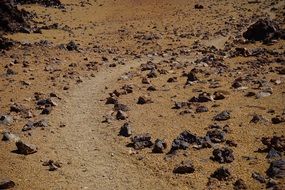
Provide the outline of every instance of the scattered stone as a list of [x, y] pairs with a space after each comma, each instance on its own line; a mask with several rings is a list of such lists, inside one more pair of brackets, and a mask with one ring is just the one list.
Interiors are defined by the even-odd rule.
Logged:
[[233, 184], [234, 186], [234, 190], [244, 190], [249, 188], [247, 186], [244, 181], [245, 180], [239, 179]]
[[278, 182], [275, 180], [271, 178], [269, 178], [266, 184], [266, 188], [269, 189], [273, 189], [273, 190], [277, 189], [275, 190], [284, 189], [284, 185], [283, 188], [278, 186]]
[[61, 168], [61, 163], [57, 162], [58, 161], [49, 160], [47, 161], [46, 161], [41, 165], [46, 166], [50, 167], [49, 168], [49, 171], [55, 171], [60, 168]]
[[213, 94], [214, 98], [212, 99], [217, 100], [221, 100], [225, 99], [225, 95], [221, 92], [216, 92]]
[[15, 185], [15, 181], [14, 183], [13, 181], [9, 179], [4, 179], [6, 180], [0, 180], [0, 189], [9, 189], [15, 187], [16, 183]]
[[3, 133], [2, 141], [12, 141], [16, 142], [20, 140], [20, 138], [14, 134], [13, 134], [10, 132], [3, 132], [2, 135]]
[[48, 0], [50, 1], [42, 0], [15, 0], [16, 3], [21, 4], [39, 4], [47, 7], [51, 7], [64, 8], [63, 4], [59, 1], [61, 0]]
[[188, 84], [192, 84], [194, 82], [198, 81], [198, 79], [195, 74], [195, 73], [191, 71], [191, 72], [187, 74], [187, 79], [186, 86]]
[[196, 145], [193, 145], [193, 148], [199, 149], [206, 148], [211, 148], [212, 146], [211, 140], [210, 140], [208, 136], [204, 136], [206, 137], [197, 137], [196, 141]]
[[134, 86], [130, 85], [127, 84], [122, 87], [122, 88], [127, 94], [132, 93], [133, 93], [133, 87]]
[[36, 102], [37, 105], [39, 106], [43, 106], [48, 107], [57, 106], [57, 102], [56, 104], [51, 98], [46, 98], [48, 99], [41, 99]]
[[109, 97], [106, 99], [106, 103], [104, 104], [117, 104], [118, 102], [117, 98], [115, 97], [110, 97], [112, 96]]
[[125, 112], [130, 111], [130, 109], [127, 105], [119, 103], [115, 103], [117, 104], [114, 104], [114, 109], [115, 111], [119, 111], [120, 110]]
[[212, 129], [214, 130], [209, 130], [206, 135], [211, 141], [211, 142], [216, 143], [220, 143], [225, 141], [225, 132], [219, 129]]
[[79, 50], [77, 45], [76, 45], [74, 41], [70, 41], [67, 45], [66, 43], [66, 49], [69, 51], [78, 51]]
[[174, 109], [180, 109], [189, 105], [188, 104], [187, 102], [175, 102], [175, 104], [173, 108]]
[[233, 88], [237, 89], [243, 87], [242, 82], [240, 81], [235, 80], [232, 85]]
[[188, 131], [185, 131], [181, 133], [177, 138], [173, 140], [172, 145], [170, 152], [170, 153], [174, 153], [177, 151], [175, 150], [181, 149], [185, 150], [186, 149], [190, 146], [188, 145], [195, 143], [197, 139], [196, 135], [193, 134]]
[[157, 73], [155, 69], [152, 69], [147, 75], [148, 78], [156, 78], [157, 77]]
[[220, 163], [230, 163], [234, 161], [234, 159], [233, 150], [228, 148], [217, 148], [219, 149], [214, 149], [213, 151], [213, 155], [212, 159], [215, 161], [219, 162]]
[[145, 63], [147, 64], [142, 64], [140, 65], [141, 69], [141, 71], [152, 70], [157, 68], [157, 67], [154, 63], [150, 62]]
[[132, 131], [130, 125], [129, 127], [129, 123], [125, 123], [121, 128], [119, 134], [121, 136], [128, 137], [132, 135]]
[[271, 119], [271, 120], [273, 124], [279, 124], [285, 122], [285, 117], [277, 116], [276, 116]]
[[52, 107], [47, 107], [43, 109], [41, 113], [42, 114], [46, 114], [47, 115], [51, 113], [52, 109]]
[[148, 91], [156, 91], [157, 89], [153, 86], [152, 85], [148, 87], [147, 90]]
[[137, 104], [142, 104], [153, 103], [153, 102], [150, 97], [146, 96], [140, 96], [138, 99]]
[[237, 147], [237, 143], [232, 140], [226, 140], [226, 144], [231, 147]]
[[128, 118], [128, 117], [127, 113], [121, 110], [119, 110], [118, 112], [117, 110], [116, 118], [119, 120], [124, 120]]
[[215, 116], [214, 117], [213, 119], [217, 121], [224, 121], [230, 119], [230, 113], [228, 111], [224, 111], [220, 113]]
[[39, 128], [37, 127], [42, 128], [44, 128], [49, 126], [48, 121], [44, 119], [34, 122], [32, 121], [28, 121], [26, 125], [22, 128], [22, 131], [26, 131], [30, 130], [34, 128]]
[[254, 92], [248, 92], [244, 95], [247, 97], [251, 97], [256, 96], [256, 93]]
[[198, 113], [207, 112], [209, 111], [207, 107], [205, 106], [198, 106], [196, 109], [197, 114]]
[[151, 82], [148, 78], [144, 77], [142, 79], [142, 83], [145, 84], [151, 84]]
[[263, 136], [261, 140], [264, 145], [266, 145], [268, 150], [271, 150], [269, 149], [273, 148], [278, 151], [283, 152], [285, 151], [285, 138], [282, 134], [282, 136], [264, 137]]
[[214, 100], [210, 93], [202, 92], [204, 93], [200, 93], [197, 98], [196, 96], [195, 98], [195, 96], [190, 99], [189, 102], [200, 102], [200, 103], [212, 101]]
[[144, 148], [148, 148], [152, 146], [154, 144], [151, 142], [151, 138], [150, 134], [146, 133], [147, 134], [143, 134], [135, 136], [131, 138], [132, 144], [134, 148], [134, 149], [139, 150]]
[[20, 154], [29, 155], [27, 154], [32, 154], [37, 152], [37, 147], [35, 145], [24, 143], [24, 142], [20, 140], [21, 141], [17, 141], [16, 144], [17, 148], [17, 152]]
[[251, 123], [256, 123], [254, 124], [261, 122], [266, 122], [267, 120], [261, 115], [259, 115], [255, 114], [250, 122]]
[[6, 71], [6, 76], [16, 75], [17, 73], [13, 70], [10, 68], [9, 67]]
[[231, 175], [231, 173], [227, 168], [221, 167], [216, 170], [215, 171], [215, 172], [210, 176], [217, 179], [220, 181], [224, 181], [228, 180]]
[[172, 77], [168, 79], [167, 82], [170, 83], [177, 82], [177, 77]]
[[258, 99], [271, 96], [272, 92], [266, 91], [261, 91], [256, 94], [256, 98]]
[[204, 8], [203, 5], [197, 4], [195, 4], [194, 8], [197, 9], [203, 9]]
[[156, 139], [155, 144], [154, 142], [154, 146], [152, 152], [155, 153], [163, 153], [163, 152], [167, 147], [167, 145], [165, 141], [164, 140]]
[[28, 21], [27, 22], [29, 13], [23, 10], [19, 10], [17, 6], [13, 3], [10, 2], [12, 1], [1, 1], [0, 12], [0, 31], [9, 32], [13, 33], [16, 32], [24, 32], [24, 31], [29, 29], [30, 27]]
[[243, 34], [243, 37], [249, 40], [258, 41], [262, 41], [268, 39], [269, 37], [273, 37], [275, 33], [279, 30], [279, 27], [274, 22], [267, 19], [260, 19], [255, 23], [250, 26]]
[[267, 170], [267, 174], [269, 177], [276, 178], [285, 178], [285, 160], [283, 159], [279, 159], [281, 160], [276, 160], [271, 162], [269, 169]]
[[13, 122], [13, 117], [8, 115], [0, 115], [0, 124], [7, 125], [11, 125]]
[[190, 160], [186, 160], [188, 161], [182, 161], [179, 166], [178, 165], [175, 169], [174, 167], [173, 173], [180, 174], [186, 174], [193, 173], [195, 170], [194, 166]]
[[268, 153], [266, 157], [266, 158], [271, 159], [280, 158], [281, 156], [281, 152], [278, 151], [273, 148], [271, 148]]
[[266, 181], [265, 177], [264, 177], [260, 174], [257, 172], [253, 172], [252, 174], [252, 178], [260, 182], [261, 183], [266, 183]]
[[16, 43], [14, 42], [13, 41], [6, 38], [0, 36], [0, 50], [8, 50]]

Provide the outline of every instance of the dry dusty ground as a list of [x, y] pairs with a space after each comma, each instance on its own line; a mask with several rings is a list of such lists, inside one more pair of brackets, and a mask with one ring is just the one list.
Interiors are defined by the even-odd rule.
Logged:
[[[18, 42], [9, 50], [0, 51], [0, 115], [8, 115], [14, 121], [0, 124], [0, 132], [9, 131], [21, 138], [24, 142], [36, 145], [38, 149], [37, 153], [26, 155], [18, 154], [13, 140], [0, 142], [0, 178], [13, 180], [15, 184], [14, 189], [181, 189], [243, 189], [242, 185], [237, 185], [236, 181], [240, 179], [248, 189], [284, 189], [285, 163], [281, 166], [280, 177], [272, 176], [266, 172], [273, 160], [284, 160], [285, 142], [285, 96], [285, 68], [284, 39], [273, 40], [271, 43], [249, 42], [242, 37], [242, 33], [253, 23], [262, 18], [274, 19], [281, 29], [285, 27], [284, 17], [285, 11], [284, 2], [275, 0], [250, 3], [246, 0], [235, 1], [231, 0], [210, 1], [166, 0], [105, 0], [62, 0], [64, 9], [34, 5], [24, 5], [18, 6], [36, 14], [34, 25], [38, 27], [58, 23], [56, 29], [41, 30], [41, 33], [22, 33], [8, 34], [4, 36]], [[221, 142], [206, 142], [208, 148], [199, 146], [196, 141], [191, 143], [187, 149], [170, 152], [173, 141], [185, 130], [197, 137], [205, 137], [207, 132], [211, 132], [214, 127], [222, 137]], [[152, 153], [152, 147], [137, 150], [130, 138], [145, 133], [150, 133], [152, 144], [157, 139], [164, 140], [167, 146], [162, 153]], [[233, 157], [228, 163], [221, 163], [211, 158], [214, 150], [225, 146], [232, 151]], [[117, 119], [113, 104], [105, 104], [107, 98], [115, 100], [128, 107], [127, 118]], [[176, 174], [172, 171], [182, 162], [187, 160], [191, 161], [195, 171], [185, 174]], [[56, 103], [48, 114], [41, 114], [46, 105], [37, 105], [38, 100], [44, 100], [48, 98]], [[29, 130], [21, 131], [28, 121], [35, 122], [42, 119], [49, 124], [45, 127], [33, 127]], [[220, 180], [211, 175], [222, 166], [228, 169], [231, 174]], [[128, 123], [132, 130], [132, 137], [118, 136], [119, 132], [124, 123]], [[230, 113], [230, 118], [217, 122], [213, 117], [225, 110]], [[189, 100], [203, 92], [209, 93], [205, 102]], [[48, 170], [55, 165], [44, 166], [49, 159], [59, 163], [60, 167], [55, 171]], [[192, 84], [186, 84], [188, 73], [192, 73], [198, 78]], [[262, 143], [262, 138], [277, 136], [277, 142]], [[74, 41], [78, 47], [69, 51], [65, 47], [70, 41]], [[277, 152], [275, 158], [267, 159], [268, 151], [274, 148]], [[151, 101], [141, 105], [137, 103], [140, 95]], [[221, 94], [222, 100], [210, 100], [214, 92]], [[198, 106], [205, 106], [208, 111], [199, 113]], [[194, 8], [196, 4], [204, 5], [202, 9]], [[150, 86], [154, 87], [156, 91], [149, 91]], [[278, 117], [279, 123], [271, 119]], [[251, 122], [252, 118], [257, 118], [256, 122]]]

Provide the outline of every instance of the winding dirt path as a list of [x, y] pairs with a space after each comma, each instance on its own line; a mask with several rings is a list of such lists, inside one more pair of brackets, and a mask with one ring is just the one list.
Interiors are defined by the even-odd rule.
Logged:
[[[99, 72], [96, 77], [82, 84], [72, 92], [70, 93], [70, 97], [64, 105], [52, 115], [52, 120], [60, 121], [66, 124], [66, 127], [58, 133], [58, 136], [50, 146], [54, 148], [59, 159], [70, 162], [69, 166], [64, 166], [61, 171], [66, 180], [59, 181], [51, 188], [68, 189], [159, 189], [176, 189], [169, 184], [138, 163], [137, 161], [130, 157], [124, 146], [116, 143], [115, 139], [116, 133], [110, 134], [110, 129], [106, 128], [106, 125], [102, 124], [102, 116], [109, 111], [101, 101], [106, 97], [105, 86], [111, 87], [115, 84], [118, 78], [124, 73], [130, 70], [132, 66], [139, 65], [134, 63], [112, 69], [108, 68]], [[62, 113], [59, 119], [59, 113]]]

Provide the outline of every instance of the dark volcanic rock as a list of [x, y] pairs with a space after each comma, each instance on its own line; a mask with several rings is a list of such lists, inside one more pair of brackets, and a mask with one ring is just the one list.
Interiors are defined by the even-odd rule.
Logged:
[[197, 139], [196, 135], [193, 134], [188, 131], [185, 131], [181, 133], [177, 138], [173, 140], [172, 145], [170, 152], [170, 153], [174, 153], [176, 150], [181, 149], [185, 150], [186, 149], [190, 146], [188, 145], [195, 143]]
[[41, 114], [46, 114], [47, 115], [51, 113], [52, 109], [51, 105], [50, 107], [47, 107], [42, 110]]
[[151, 142], [151, 138], [150, 134], [146, 133], [148, 134], [143, 134], [135, 136], [131, 138], [132, 144], [132, 146], [135, 148], [133, 149], [139, 150], [145, 148], [150, 147], [154, 144]]
[[196, 109], [197, 114], [198, 113], [207, 112], [209, 111], [207, 107], [205, 106], [198, 106]]
[[147, 91], [156, 91], [157, 90], [156, 87], [155, 87], [151, 85], [151, 87], [150, 85], [147, 89]]
[[215, 171], [211, 176], [212, 177], [217, 179], [221, 181], [225, 181], [228, 180], [231, 175], [230, 171], [226, 168], [222, 167], [221, 167], [216, 170]]
[[220, 143], [225, 141], [225, 132], [219, 129], [215, 129], [208, 131], [206, 135], [207, 136], [208, 136], [211, 141], [211, 142], [216, 143]]
[[44, 128], [49, 126], [47, 125], [49, 125], [47, 120], [43, 119], [35, 122], [31, 121], [28, 121], [22, 129], [22, 131], [27, 131], [32, 129], [35, 128], [39, 127], [40, 128]]
[[18, 9], [16, 5], [11, 2], [13, 1], [7, 0], [4, 0], [0, 1], [0, 31], [9, 32], [19, 32], [24, 30], [24, 28], [29, 28], [29, 25], [27, 21], [28, 14], [26, 11], [20, 10]]
[[203, 9], [204, 8], [203, 5], [197, 4], [195, 4], [194, 8], [197, 9]]
[[59, 169], [60, 167], [61, 169], [62, 164], [60, 162], [52, 160], [47, 160], [49, 161], [45, 161], [42, 165], [44, 166], [48, 166], [49, 167], [49, 171], [55, 171]]
[[31, 144], [27, 144], [21, 141], [17, 141], [16, 143], [17, 149], [17, 153], [26, 155], [35, 153], [37, 152], [37, 148], [36, 146]]
[[163, 153], [163, 152], [167, 147], [167, 145], [165, 141], [163, 140], [157, 139], [154, 144], [154, 146], [152, 152], [155, 153]]
[[230, 119], [230, 113], [228, 111], [224, 111], [216, 115], [213, 119], [217, 121], [222, 121]]
[[7, 50], [9, 49], [16, 43], [14, 42], [13, 41], [6, 38], [0, 36], [0, 50], [4, 50], [2, 49]]
[[219, 162], [220, 163], [230, 163], [234, 161], [234, 159], [233, 150], [228, 148], [217, 148], [219, 149], [214, 149], [213, 151], [213, 155], [212, 159], [215, 161]]
[[217, 100], [221, 100], [225, 99], [226, 96], [221, 92], [216, 92], [213, 94], [214, 98], [212, 99]]
[[234, 186], [235, 187], [232, 189], [236, 190], [244, 190], [249, 188], [247, 186], [244, 181], [245, 180], [239, 179], [233, 184]]
[[191, 71], [191, 73], [190, 71], [187, 75], [187, 80], [186, 84], [190, 84], [194, 82], [198, 81], [198, 78], [197, 78], [195, 73]]
[[11, 125], [13, 122], [13, 117], [8, 115], [0, 115], [0, 124], [7, 125]]
[[206, 102], [213, 101], [213, 98], [210, 93], [202, 92], [204, 93], [201, 93], [197, 96], [199, 97], [193, 97], [188, 101], [191, 102], [199, 102], [201, 103]]
[[13, 180], [6, 179], [4, 180], [0, 180], [0, 189], [9, 189], [15, 187], [15, 182], [11, 181]]
[[63, 8], [63, 4], [59, 1], [61, 0], [14, 0], [16, 3], [21, 4], [38, 4], [48, 7], [58, 7]]
[[271, 119], [271, 120], [273, 124], [279, 124], [285, 122], [285, 118], [280, 116], [276, 116]]
[[255, 23], [250, 26], [243, 34], [243, 37], [249, 40], [257, 41], [261, 41], [265, 40], [270, 37], [272, 37], [276, 34], [279, 29], [279, 27], [274, 22], [267, 19], [260, 19]]
[[20, 138], [14, 134], [13, 134], [10, 132], [6, 132], [8, 131], [4, 132], [3, 133], [2, 141], [15, 141], [16, 142], [20, 140]]
[[166, 81], [169, 83], [177, 82], [177, 77], [171, 77]]
[[127, 105], [119, 103], [115, 103], [117, 104], [114, 104], [114, 110], [117, 111], [121, 110], [122, 111], [127, 112], [125, 111], [130, 111], [130, 109]]
[[268, 153], [266, 157], [266, 158], [271, 159], [273, 159], [281, 157], [282, 153], [281, 155], [281, 152], [278, 151], [273, 148], [271, 148]]
[[212, 146], [211, 140], [210, 140], [208, 136], [204, 136], [206, 137], [197, 137], [196, 142], [197, 145], [192, 146], [197, 149], [207, 148], [211, 148]]
[[76, 45], [74, 41], [70, 41], [67, 45], [66, 43], [66, 49], [69, 51], [78, 51], [79, 50], [77, 45]]
[[131, 136], [132, 132], [131, 128], [129, 124], [130, 123], [125, 123], [121, 128], [119, 134], [121, 136], [127, 137]]
[[119, 110], [116, 115], [116, 118], [119, 120], [124, 120], [128, 118], [128, 116], [124, 111], [120, 110]]
[[37, 105], [40, 106], [56, 106], [57, 105], [52, 99], [48, 98], [46, 99], [41, 99], [36, 102]]
[[173, 171], [173, 173], [182, 174], [192, 173], [196, 170], [195, 169], [191, 161], [189, 160], [185, 161], [182, 161], [179, 166], [176, 167]]
[[153, 102], [150, 97], [146, 96], [140, 96], [138, 99], [137, 104], [142, 104], [153, 103]]
[[267, 146], [267, 147], [269, 151], [272, 147], [273, 148], [278, 151], [283, 152], [285, 151], [285, 138], [282, 134], [282, 136], [264, 137], [263, 136], [261, 140], [263, 144]]
[[281, 160], [276, 160], [271, 162], [269, 169], [267, 170], [267, 174], [269, 177], [276, 178], [285, 178], [285, 160], [283, 159], [279, 159]]
[[111, 97], [109, 97], [106, 99], [106, 103], [104, 104], [117, 104], [118, 102], [117, 98], [115, 97], [109, 96]]
[[266, 181], [265, 177], [260, 174], [256, 172], [253, 172], [252, 174], [252, 178], [260, 182], [261, 183], [265, 183]]
[[259, 115], [255, 114], [250, 122], [252, 123], [256, 123], [254, 124], [261, 122], [266, 122], [267, 120], [261, 115]]
[[158, 74], [157, 73], [155, 69], [152, 69], [147, 75], [148, 78], [156, 78]]

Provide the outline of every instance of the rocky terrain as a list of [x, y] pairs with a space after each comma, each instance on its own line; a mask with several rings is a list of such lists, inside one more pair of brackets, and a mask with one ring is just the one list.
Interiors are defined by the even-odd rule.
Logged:
[[244, 0], [196, 1], [104, 0], [55, 0], [51, 1], [35, 0], [1, 0], [0, 5], [0, 127], [1, 139], [0, 163], [0, 189], [180, 189], [285, 189], [285, 13], [285, 3], [281, 0]]

